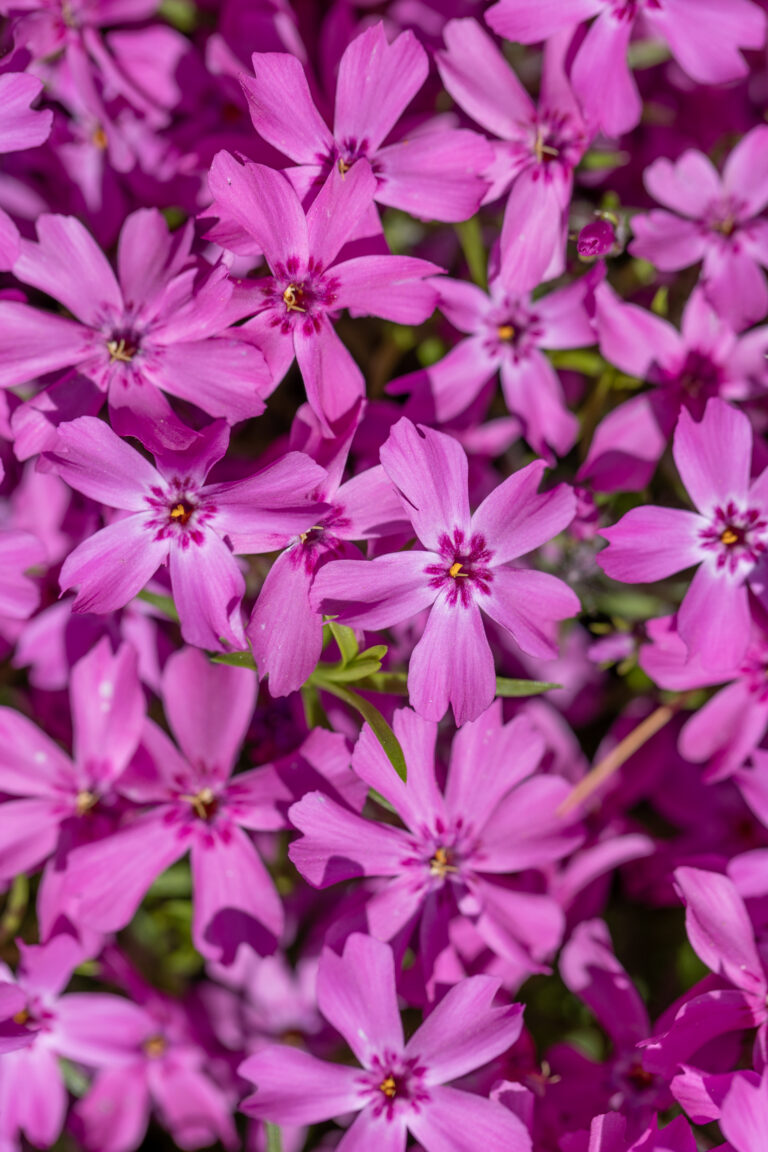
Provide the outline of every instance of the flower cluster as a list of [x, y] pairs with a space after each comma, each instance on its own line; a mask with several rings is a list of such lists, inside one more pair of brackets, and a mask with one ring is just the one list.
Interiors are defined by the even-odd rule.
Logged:
[[768, 0], [0, 0], [0, 644], [0, 1151], [125, 1152], [213, 1147], [236, 1152], [766, 1152], [768, 1120]]

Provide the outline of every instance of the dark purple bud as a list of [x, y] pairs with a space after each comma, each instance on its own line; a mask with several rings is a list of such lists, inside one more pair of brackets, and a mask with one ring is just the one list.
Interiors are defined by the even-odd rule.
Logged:
[[584, 258], [597, 258], [605, 255], [612, 250], [616, 242], [616, 237], [613, 224], [604, 217], [591, 222], [583, 228], [579, 234], [577, 245], [578, 255]]

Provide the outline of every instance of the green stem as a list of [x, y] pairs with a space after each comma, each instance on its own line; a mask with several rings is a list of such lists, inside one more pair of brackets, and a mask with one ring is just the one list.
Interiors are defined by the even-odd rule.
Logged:
[[283, 1147], [282, 1142], [281, 1131], [279, 1127], [268, 1122], [265, 1124], [267, 1141], [267, 1152], [282, 1152]]

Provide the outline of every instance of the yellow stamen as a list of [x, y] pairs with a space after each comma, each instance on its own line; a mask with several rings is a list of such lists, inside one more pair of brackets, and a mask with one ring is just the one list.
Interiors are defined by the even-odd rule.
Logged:
[[180, 797], [190, 803], [198, 817], [205, 820], [209, 819], [214, 815], [216, 804], [216, 796], [208, 786], [199, 791], [196, 795], [185, 794]]
[[452, 578], [456, 578], [461, 574], [462, 566], [462, 562], [457, 561], [449, 568], [449, 574]]
[[78, 816], [83, 816], [95, 806], [98, 800], [98, 796], [87, 790], [83, 790], [77, 794], [76, 801], [76, 812]]
[[512, 325], [502, 325], [498, 327], [497, 332], [499, 338], [504, 341], [510, 341], [514, 338], [515, 330]]
[[119, 341], [111, 340], [107, 342], [107, 348], [110, 354], [110, 362], [118, 361], [127, 363], [132, 360], [135, 350], [129, 346], [124, 338], [120, 338]]
[[338, 169], [343, 178], [351, 167], [344, 159], [340, 157], [338, 161]]
[[720, 537], [721, 542], [727, 546], [735, 545], [739, 540], [739, 534], [729, 527], [726, 527]]
[[559, 156], [559, 150], [552, 146], [544, 143], [542, 136], [541, 128], [538, 127], [534, 144], [534, 152], [537, 162], [541, 164], [545, 155], [555, 157]]
[[13, 1022], [19, 1025], [25, 1025], [29, 1019], [29, 1012], [25, 1009], [22, 1010], [13, 1015], [12, 1018]]
[[99, 126], [93, 131], [91, 139], [95, 147], [102, 151], [106, 150], [108, 146], [108, 137], [103, 127]]
[[150, 1037], [144, 1042], [143, 1047], [145, 1054], [151, 1059], [156, 1059], [163, 1055], [166, 1049], [166, 1041], [164, 1037], [158, 1034]]
[[293, 311], [305, 313], [306, 309], [300, 306], [297, 302], [298, 298], [303, 298], [303, 290], [294, 284], [290, 284], [283, 292], [283, 299], [288, 311]]
[[442, 847], [438, 847], [435, 851], [434, 855], [430, 862], [430, 874], [434, 876], [444, 877], [449, 873], [458, 871], [457, 867], [450, 863], [451, 857], [448, 851]]
[[187, 515], [187, 511], [185, 507], [181, 502], [172, 509], [170, 514], [172, 518], [177, 519], [185, 517]]
[[391, 1099], [395, 1097], [397, 1092], [397, 1085], [394, 1078], [390, 1073], [379, 1086], [379, 1090], [388, 1098]]

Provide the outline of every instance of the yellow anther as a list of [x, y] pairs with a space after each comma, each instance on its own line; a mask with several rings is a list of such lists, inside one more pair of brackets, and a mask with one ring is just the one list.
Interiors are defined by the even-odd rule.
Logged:
[[537, 162], [541, 164], [545, 155], [555, 157], [559, 156], [559, 150], [552, 146], [544, 143], [542, 135], [541, 128], [538, 127], [534, 144], [534, 152]]
[[299, 305], [298, 300], [303, 298], [303, 290], [295, 284], [289, 284], [283, 292], [283, 299], [288, 311], [293, 311], [304, 313], [307, 310]]
[[182, 518], [187, 514], [185, 506], [180, 503], [174, 507], [171, 512], [171, 518], [176, 519]]
[[394, 1078], [390, 1073], [379, 1086], [379, 1090], [388, 1098], [391, 1099], [395, 1097], [397, 1092], [397, 1085]]
[[107, 346], [110, 356], [110, 361], [129, 362], [132, 360], [135, 349], [129, 346], [124, 337], [117, 340], [111, 340], [107, 342]]
[[430, 861], [430, 874], [434, 876], [443, 877], [449, 873], [458, 871], [457, 867], [451, 863], [451, 856], [448, 850], [442, 847], [438, 847], [435, 851], [434, 855]]
[[145, 1054], [151, 1059], [156, 1059], [163, 1055], [167, 1046], [165, 1038], [162, 1035], [158, 1034], [150, 1037], [144, 1042], [143, 1047]]
[[351, 164], [348, 164], [344, 159], [340, 157], [338, 161], [338, 169], [343, 178], [351, 168]]
[[515, 335], [515, 330], [512, 325], [506, 324], [508, 325], [502, 325], [498, 327], [497, 332], [499, 339], [506, 341], [511, 341]]
[[457, 561], [449, 568], [449, 575], [453, 578], [457, 578], [461, 574], [462, 566], [462, 562]]
[[105, 151], [108, 146], [108, 137], [103, 127], [99, 126], [93, 131], [91, 139], [95, 147], [101, 151]]
[[732, 546], [739, 542], [739, 534], [730, 527], [726, 527], [721, 534], [720, 538], [721, 542], [727, 546]]
[[12, 1021], [18, 1025], [25, 1025], [29, 1019], [29, 1012], [25, 1009], [20, 1010], [12, 1016]]
[[214, 793], [208, 786], [199, 791], [196, 795], [186, 794], [180, 797], [189, 802], [197, 815], [201, 819], [208, 820], [215, 814], [217, 803], [217, 799]]
[[83, 816], [96, 805], [98, 798], [95, 794], [87, 790], [83, 790], [78, 793], [76, 799], [76, 812], [78, 816]]

